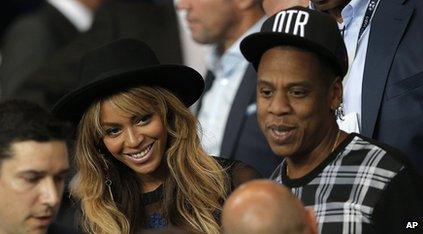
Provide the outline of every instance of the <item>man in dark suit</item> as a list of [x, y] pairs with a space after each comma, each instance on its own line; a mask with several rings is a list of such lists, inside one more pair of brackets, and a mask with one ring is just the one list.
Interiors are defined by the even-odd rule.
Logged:
[[0, 69], [1, 93], [3, 98], [9, 96], [15, 89], [17, 85], [44, 63], [51, 54], [59, 47], [73, 39], [78, 33], [77, 29], [58, 10], [48, 3], [46, 3], [34, 12], [17, 19], [10, 27], [5, 34], [1, 44], [2, 62]]
[[35, 11], [16, 20], [10, 27], [4, 36], [1, 45], [2, 62], [0, 68], [0, 78], [1, 96], [5, 98], [12, 96], [16, 91], [20, 84], [26, 80], [30, 75], [44, 64], [60, 48], [68, 44], [82, 32], [88, 30], [91, 24], [93, 11], [95, 10], [102, 0], [68, 0], [64, 1], [58, 0], [48, 0]]
[[[344, 94], [345, 98], [345, 114], [347, 121], [358, 122], [358, 130], [364, 135], [396, 147], [406, 154], [418, 171], [423, 172], [423, 61], [422, 57], [423, 51], [423, 32], [422, 28], [423, 18], [423, 0], [330, 0], [322, 2], [312, 0], [318, 10], [328, 12], [340, 22], [343, 30], [351, 65], [346, 78]], [[350, 113], [358, 113], [352, 119]], [[355, 12], [352, 16], [349, 12]]]
[[259, 1], [253, 0], [239, 0], [235, 1], [215, 0], [206, 1], [190, 0], [178, 0], [177, 5], [179, 10], [186, 11], [186, 17], [192, 38], [197, 42], [203, 44], [213, 44], [213, 50], [207, 62], [209, 71], [206, 80], [206, 92], [201, 100], [198, 116], [204, 135], [202, 140], [205, 148], [209, 154], [242, 161], [258, 170], [264, 176], [269, 176], [282, 159], [275, 155], [270, 149], [257, 124], [255, 99], [256, 91], [256, 75], [253, 69], [243, 57], [239, 50], [239, 43], [246, 35], [258, 31], [264, 19], [264, 14]]
[[84, 54], [93, 49], [111, 41], [121, 38], [136, 38], [144, 41], [153, 48], [161, 62], [166, 63], [182, 63], [182, 56], [180, 51], [178, 30], [175, 11], [172, 4], [162, 4], [146, 3], [142, 1], [132, 1], [115, 0], [104, 2], [96, 12], [93, 24], [90, 30], [77, 38], [59, 51], [52, 57], [48, 63], [44, 65], [19, 86], [13, 96], [31, 100], [45, 107], [51, 107], [61, 97], [69, 91], [76, 87], [79, 78], [79, 62]]

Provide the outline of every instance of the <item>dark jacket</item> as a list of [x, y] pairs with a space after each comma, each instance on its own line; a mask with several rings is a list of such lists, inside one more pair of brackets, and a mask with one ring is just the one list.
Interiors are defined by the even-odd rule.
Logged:
[[423, 174], [423, 63], [423, 32], [422, 28], [423, 20], [423, 0], [381, 0], [372, 21], [363, 79], [362, 92], [362, 134], [393, 146], [404, 152], [410, 159], [414, 166]]
[[68, 44], [80, 34], [72, 23], [54, 7], [46, 2], [38, 9], [29, 15], [25, 15], [13, 22], [5, 34], [1, 44], [2, 63], [0, 67], [0, 80], [1, 94], [3, 98], [14, 96], [19, 86], [29, 78], [35, 71], [41, 67], [62, 47]]
[[[282, 158], [273, 153], [258, 125], [256, 111], [255, 112], [256, 98], [256, 83], [257, 81], [256, 72], [250, 64], [245, 72], [232, 104], [226, 125], [220, 153], [222, 157], [241, 161], [251, 166], [261, 173], [265, 177], [269, 177], [277, 166], [282, 162]], [[206, 78], [206, 87], [210, 88], [212, 84], [210, 80]], [[202, 105], [200, 108], [204, 108]]]

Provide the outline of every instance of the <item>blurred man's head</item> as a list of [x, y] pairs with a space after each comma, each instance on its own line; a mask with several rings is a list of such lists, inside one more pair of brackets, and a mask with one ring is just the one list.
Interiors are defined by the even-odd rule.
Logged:
[[223, 52], [258, 20], [264, 15], [264, 13], [261, 7], [260, 1], [256, 0], [177, 0], [177, 8], [186, 12], [186, 19], [193, 39], [197, 42], [203, 44], [217, 44]]
[[26, 101], [13, 100], [0, 103], [0, 229], [0, 233], [45, 233], [53, 220], [59, 208], [65, 184], [65, 177], [69, 169], [67, 140], [70, 133], [67, 126], [53, 117], [48, 112], [36, 105]]
[[244, 184], [234, 191], [225, 203], [222, 216], [222, 223], [225, 234], [277, 234], [282, 233], [297, 234], [316, 233], [317, 231], [314, 214], [312, 210], [304, 208], [301, 202], [285, 187], [269, 180], [254, 180]]

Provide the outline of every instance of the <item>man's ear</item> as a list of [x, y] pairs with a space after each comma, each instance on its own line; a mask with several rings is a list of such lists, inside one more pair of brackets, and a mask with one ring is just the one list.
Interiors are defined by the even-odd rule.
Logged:
[[317, 227], [317, 223], [315, 213], [313, 209], [311, 208], [305, 208], [306, 214], [306, 221], [309, 228], [311, 234], [318, 234]]
[[329, 98], [330, 106], [332, 110], [336, 110], [342, 102], [343, 98], [343, 86], [340, 77], [336, 77], [334, 81], [332, 83], [329, 88]]

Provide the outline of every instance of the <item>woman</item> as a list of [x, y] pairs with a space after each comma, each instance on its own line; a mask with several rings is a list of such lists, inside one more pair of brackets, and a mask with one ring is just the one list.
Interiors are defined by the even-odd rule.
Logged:
[[[82, 202], [83, 228], [90, 233], [133, 233], [142, 228], [154, 228], [172, 225], [194, 232], [219, 233], [218, 215], [231, 185], [227, 177], [238, 171], [250, 173], [246, 178], [258, 176], [250, 168], [242, 166], [233, 167], [228, 172], [216, 160], [206, 154], [201, 147], [197, 131], [197, 121], [188, 108], [202, 93], [204, 84], [201, 76], [191, 68], [178, 65], [160, 65], [152, 50], [144, 43], [130, 39], [122, 39], [99, 48], [85, 56], [82, 62], [82, 85], [62, 98], [52, 110], [58, 116], [72, 121], [77, 124], [76, 161], [77, 173], [71, 183], [71, 194]], [[240, 182], [232, 180], [232, 185]]]

